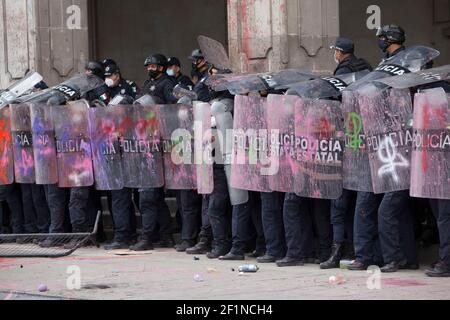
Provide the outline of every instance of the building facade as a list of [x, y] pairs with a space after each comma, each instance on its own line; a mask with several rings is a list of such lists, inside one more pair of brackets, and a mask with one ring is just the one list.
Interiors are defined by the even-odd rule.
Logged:
[[339, 35], [353, 38], [357, 46], [357, 53], [375, 64], [381, 57], [374, 36], [376, 24], [396, 23], [407, 29], [408, 45], [421, 44], [435, 47], [442, 52], [437, 64], [450, 64], [450, 0], [238, 0], [170, 0], [158, 1], [134, 0], [0, 0], [0, 88], [6, 87], [10, 82], [20, 78], [30, 69], [39, 71], [49, 84], [53, 85], [82, 70], [89, 59], [113, 58], [120, 64], [125, 77], [142, 84], [146, 76], [143, 61], [150, 53], [163, 53], [181, 58], [186, 74], [191, 70], [186, 58], [196, 46], [196, 37], [201, 34], [217, 39], [227, 46], [235, 72], [259, 72], [302, 67], [324, 74], [331, 72], [335, 66], [329, 47]]

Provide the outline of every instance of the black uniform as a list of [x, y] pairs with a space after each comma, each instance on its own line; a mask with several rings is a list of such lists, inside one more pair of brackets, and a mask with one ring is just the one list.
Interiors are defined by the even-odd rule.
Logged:
[[173, 91], [175, 84], [166, 74], [162, 74], [162, 76], [156, 80], [150, 79], [146, 80], [143, 86], [142, 93], [143, 95], [148, 94], [157, 97], [161, 100], [163, 104], [173, 104], [177, 102], [177, 98], [173, 96]]
[[365, 60], [360, 58], [358, 58], [353, 54], [349, 54], [349, 56], [339, 63], [334, 73], [335, 76], [341, 75], [358, 72], [359, 71], [367, 70], [372, 71], [373, 69], [369, 63]]
[[195, 85], [194, 87], [194, 91], [197, 95], [198, 96], [198, 100], [203, 102], [207, 102], [211, 101], [212, 97], [212, 96], [211, 92], [209, 88], [206, 84], [206, 80], [208, 79], [209, 75], [209, 70], [205, 70], [204, 72], [198, 73], [198, 81]]
[[180, 73], [181, 74], [177, 77], [168, 77], [176, 84], [174, 85], [178, 85], [185, 89], [189, 90], [193, 90], [194, 86], [194, 85], [190, 78], [187, 76]]

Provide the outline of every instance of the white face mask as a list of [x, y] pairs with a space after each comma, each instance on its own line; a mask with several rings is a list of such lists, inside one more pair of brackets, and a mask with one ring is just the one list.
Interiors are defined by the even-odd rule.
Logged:
[[336, 64], [340, 64], [340, 62], [337, 58], [335, 53], [334, 58]]
[[167, 75], [171, 77], [174, 77], [176, 74], [174, 70], [172, 69], [168, 69], [167, 71]]
[[105, 79], [105, 83], [108, 87], [112, 88], [110, 87], [114, 87], [115, 84], [113, 80], [109, 78]]

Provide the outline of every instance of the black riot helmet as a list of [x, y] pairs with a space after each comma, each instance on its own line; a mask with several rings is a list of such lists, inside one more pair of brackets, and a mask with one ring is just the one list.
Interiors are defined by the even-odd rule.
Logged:
[[146, 67], [152, 64], [158, 65], [159, 66], [166, 67], [167, 65], [167, 57], [162, 54], [154, 54], [148, 57], [147, 57], [144, 64]]
[[378, 28], [376, 36], [386, 38], [387, 41], [392, 44], [398, 44], [402, 45], [406, 40], [406, 35], [404, 30], [400, 27], [396, 25], [385, 25], [385, 26]]
[[85, 69], [87, 71], [91, 71], [92, 73], [93, 74], [101, 78], [103, 78], [104, 74], [104, 70], [103, 66], [99, 63], [95, 61], [90, 61], [86, 64]]

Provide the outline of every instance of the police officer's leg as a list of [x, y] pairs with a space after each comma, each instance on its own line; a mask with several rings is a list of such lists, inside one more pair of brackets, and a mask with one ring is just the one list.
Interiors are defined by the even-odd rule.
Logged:
[[131, 228], [129, 216], [130, 203], [132, 200], [132, 189], [125, 188], [117, 191], [111, 191], [112, 201], [112, 212], [114, 219], [115, 225], [114, 236], [114, 240], [112, 244], [105, 246], [105, 250], [125, 249], [129, 248], [129, 244], [131, 239]]
[[166, 201], [165, 197], [165, 192], [164, 188], [158, 188], [156, 194], [158, 198], [156, 203], [157, 207], [156, 206], [158, 216], [157, 217], [158, 224], [159, 226], [160, 240], [157, 245], [164, 248], [174, 248], [175, 244], [173, 238], [173, 229], [171, 213]]
[[419, 263], [417, 246], [416, 242], [415, 225], [415, 218], [411, 209], [410, 203], [408, 203], [408, 207], [400, 214], [400, 223], [399, 227], [400, 241], [400, 247], [404, 258], [404, 262], [400, 265], [400, 269], [408, 269], [415, 270], [419, 269]]
[[50, 222], [51, 220], [49, 231], [51, 233], [64, 233], [64, 225], [65, 215], [68, 198], [68, 190], [66, 189], [60, 188], [56, 185], [45, 185], [44, 188], [46, 198], [50, 213]]
[[331, 254], [331, 250], [333, 238], [333, 234], [330, 216], [330, 209], [331, 203], [329, 200], [317, 199], [310, 199], [314, 215], [315, 228], [316, 228], [319, 240], [319, 253], [318, 258], [321, 263], [327, 261]]
[[255, 197], [254, 193], [249, 192], [249, 200], [244, 204], [233, 206], [232, 219], [232, 247], [230, 252], [225, 256], [218, 258], [221, 260], [245, 260], [245, 251], [246, 245], [250, 240], [250, 224], [253, 207], [254, 207]]
[[301, 237], [303, 224], [302, 217], [308, 209], [308, 199], [299, 197], [295, 194], [289, 192], [285, 197], [284, 207], [283, 212], [285, 233], [285, 237], [287, 245], [287, 253], [285, 258], [277, 261], [277, 266], [281, 267], [294, 266], [299, 266], [304, 265], [301, 258], [302, 252], [302, 247]]
[[87, 227], [87, 212], [89, 199], [90, 187], [81, 187], [79, 188], [72, 188], [70, 191], [69, 209], [72, 227], [74, 233], [81, 233], [90, 231]]
[[153, 250], [152, 236], [156, 232], [158, 221], [158, 216], [159, 204], [161, 200], [161, 189], [147, 189], [141, 190], [140, 195], [140, 207], [142, 219], [142, 233], [140, 241], [135, 245], [130, 247], [131, 250], [136, 251], [144, 251]]
[[377, 217], [378, 209], [382, 199], [382, 196], [366, 192], [358, 192], [357, 201], [355, 212], [354, 241], [356, 259], [354, 263], [349, 266], [349, 270], [366, 270], [373, 262], [375, 254], [374, 250], [378, 232]]
[[182, 222], [181, 237], [182, 243], [176, 247], [177, 252], [185, 252], [189, 248], [193, 247], [196, 243], [196, 241], [199, 231], [199, 217], [201, 214], [201, 196], [194, 190], [182, 190], [177, 194], [179, 194], [180, 204], [180, 210], [182, 217]]
[[[404, 212], [409, 213], [409, 191], [402, 191], [400, 192], [394, 192], [385, 194], [379, 209], [378, 217], [379, 229], [379, 235], [382, 254], [385, 265], [381, 270], [383, 272], [394, 272], [398, 271], [402, 263], [406, 264], [404, 255], [402, 254], [400, 244], [400, 223], [407, 223], [409, 228], [413, 228], [411, 220], [407, 221], [401, 221]], [[413, 246], [415, 251], [414, 242], [413, 231], [409, 232], [409, 237], [412, 233], [412, 239], [404, 239], [405, 243], [408, 243], [408, 247]]]
[[32, 188], [32, 184], [20, 184], [21, 191], [23, 208], [24, 220], [24, 229], [25, 233], [31, 234], [38, 233], [37, 224], [37, 216], [33, 201]]
[[208, 213], [215, 243], [211, 252], [207, 254], [207, 257], [211, 259], [215, 259], [228, 253], [230, 249], [231, 245], [229, 234], [231, 223], [229, 214], [230, 202], [226, 177], [225, 172], [222, 166], [214, 166], [214, 190], [209, 199]]
[[258, 263], [272, 263], [283, 258], [286, 254], [286, 245], [283, 212], [284, 201], [285, 195], [282, 193], [275, 192], [271, 193], [261, 193], [261, 209], [262, 223], [265, 237], [266, 247], [266, 254], [263, 256], [257, 259]]
[[202, 224], [200, 229], [199, 240], [197, 244], [193, 247], [186, 250], [186, 254], [206, 254], [210, 249], [211, 243], [213, 239], [212, 229], [210, 223], [208, 211], [209, 205], [209, 195], [204, 195], [202, 198], [202, 209], [201, 218]]
[[434, 200], [437, 208], [437, 222], [439, 230], [440, 244], [440, 262], [436, 264], [433, 268], [427, 270], [426, 274], [431, 277], [450, 277], [450, 200]]
[[44, 234], [49, 233], [51, 221], [50, 211], [47, 203], [44, 188], [44, 186], [40, 185], [33, 184], [31, 185], [33, 201], [37, 217], [36, 224], [39, 233]]
[[328, 260], [320, 265], [321, 269], [325, 269], [338, 268], [340, 261], [343, 257], [345, 248], [344, 247], [345, 242], [346, 226], [348, 213], [351, 209], [352, 192], [348, 190], [343, 190], [343, 194], [339, 199], [331, 201], [331, 210], [330, 217], [333, 229], [333, 246], [331, 255]]
[[5, 187], [4, 192], [5, 196], [10, 212], [10, 221], [13, 234], [21, 234], [25, 233], [24, 222], [23, 204], [22, 202], [21, 189], [19, 184], [14, 184]]
[[255, 258], [264, 256], [266, 249], [266, 244], [263, 226], [262, 220], [261, 193], [254, 193], [254, 203], [252, 207], [251, 214], [251, 220], [253, 224], [256, 231], [256, 248], [254, 252], [249, 256]]

